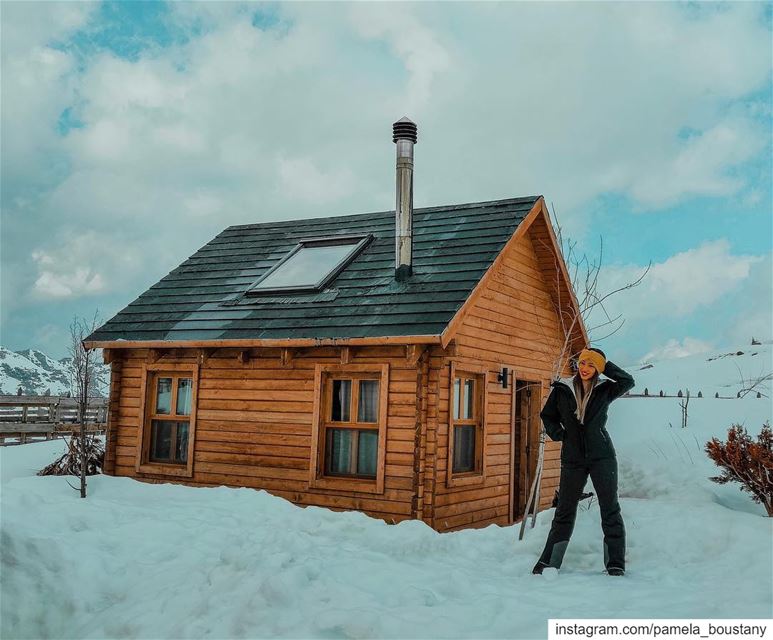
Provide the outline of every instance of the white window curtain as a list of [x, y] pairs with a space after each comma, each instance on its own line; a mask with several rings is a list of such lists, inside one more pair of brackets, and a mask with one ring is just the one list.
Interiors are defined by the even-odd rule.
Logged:
[[375, 380], [361, 380], [359, 388], [358, 422], [377, 422], [379, 391], [379, 382]]

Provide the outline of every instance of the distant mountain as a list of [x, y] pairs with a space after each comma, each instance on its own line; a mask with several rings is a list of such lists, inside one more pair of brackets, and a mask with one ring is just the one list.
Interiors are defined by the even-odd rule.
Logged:
[[[71, 391], [70, 358], [55, 360], [39, 350], [30, 349], [15, 352], [0, 346], [0, 394], [16, 394], [20, 386], [25, 395], [44, 395], [48, 390], [53, 395], [64, 395]], [[102, 364], [100, 357], [97, 365], [103, 379], [99, 387], [102, 394], [106, 394], [109, 383], [109, 368]]]

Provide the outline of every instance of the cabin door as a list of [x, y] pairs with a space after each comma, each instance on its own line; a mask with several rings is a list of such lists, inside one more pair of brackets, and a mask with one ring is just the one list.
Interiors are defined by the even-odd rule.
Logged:
[[519, 520], [523, 515], [536, 471], [539, 444], [541, 399], [541, 386], [540, 382], [516, 379], [514, 387], [513, 398], [514, 405], [513, 410], [512, 441], [513, 485], [511, 489], [513, 510], [512, 517], [513, 522]]

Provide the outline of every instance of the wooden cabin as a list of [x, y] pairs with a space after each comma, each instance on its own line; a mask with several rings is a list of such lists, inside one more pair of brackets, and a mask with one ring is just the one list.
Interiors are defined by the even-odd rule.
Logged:
[[[560, 314], [578, 315], [576, 302], [542, 196], [416, 209], [401, 195], [399, 144], [397, 211], [229, 227], [90, 336], [86, 346], [102, 348], [112, 371], [105, 473], [153, 482], [178, 482], [202, 486], [224, 485], [262, 489], [298, 504], [361, 511], [390, 522], [419, 518], [438, 531], [510, 523], [520, 519], [536, 465], [541, 410], [564, 335]], [[549, 507], [558, 484], [560, 443], [548, 442], [539, 505]], [[575, 353], [588, 342], [581, 321], [569, 336]]]

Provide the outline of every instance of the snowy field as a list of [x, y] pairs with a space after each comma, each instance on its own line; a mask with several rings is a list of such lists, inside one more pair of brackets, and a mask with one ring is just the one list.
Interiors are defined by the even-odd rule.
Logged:
[[[681, 430], [678, 399], [626, 398], [611, 405], [608, 427], [619, 455], [621, 502], [628, 535], [627, 575], [620, 579], [604, 575], [599, 512], [595, 501], [581, 503], [576, 528], [560, 574], [533, 576], [529, 573], [544, 544], [553, 511], [542, 512], [521, 543], [517, 539], [518, 527], [491, 527], [440, 535], [417, 521], [391, 526], [358, 513], [339, 513], [317, 508], [302, 508], [255, 490], [154, 485], [102, 476], [89, 479], [89, 497], [82, 501], [64, 479], [33, 475], [63, 449], [62, 441], [3, 448], [0, 453], [2, 468], [2, 638], [545, 638], [547, 618], [773, 618], [773, 520], [735, 484], [721, 486], [707, 480], [720, 472], [703, 453], [703, 443], [740, 421], [755, 435], [772, 413], [769, 399], [718, 400], [711, 397], [691, 400], [689, 427]], [[700, 365], [693, 365], [693, 375], [701, 377]]]
[[[692, 399], [696, 397], [699, 391], [706, 397], [714, 397], [716, 392], [721, 397], [735, 397], [741, 380], [757, 379], [773, 372], [772, 359], [773, 344], [769, 341], [761, 345], [739, 345], [735, 348], [697, 354], [675, 359], [651, 362], [646, 365], [639, 365], [628, 368], [636, 380], [636, 386], [632, 393], [643, 394], [646, 387], [651, 395], [657, 395], [661, 389], [666, 395], [676, 395], [680, 389], [685, 394], [689, 389]], [[766, 387], [770, 391], [770, 381]], [[638, 369], [642, 366], [646, 369]]]

